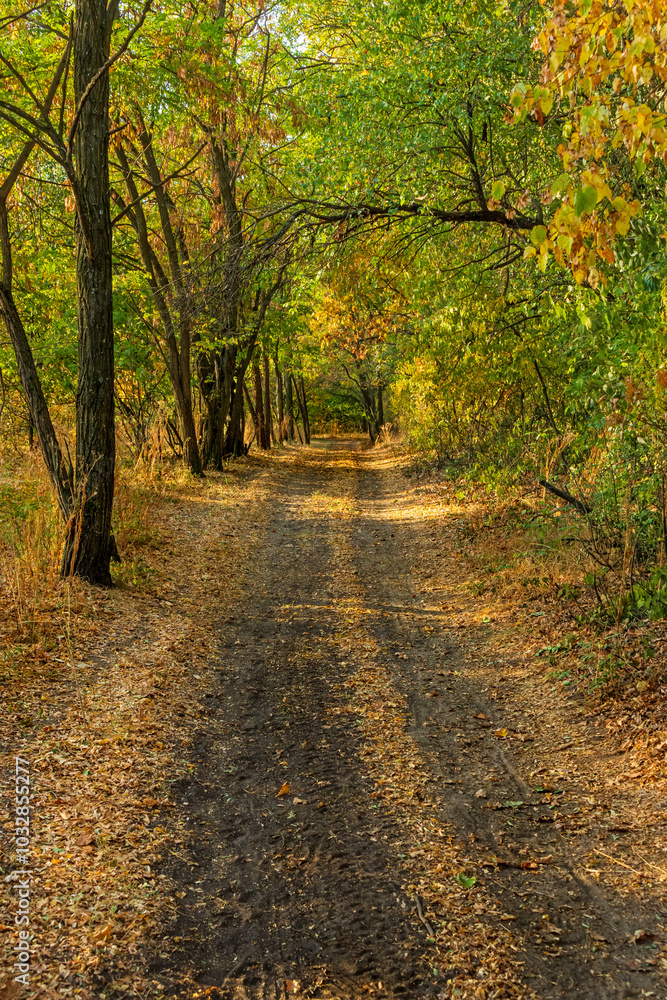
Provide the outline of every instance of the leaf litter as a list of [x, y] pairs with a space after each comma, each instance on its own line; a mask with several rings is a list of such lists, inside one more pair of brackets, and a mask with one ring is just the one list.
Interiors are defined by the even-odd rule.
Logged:
[[[133, 993], [146, 987], [136, 969], [136, 955], [160, 929], [178, 903], [168, 879], [158, 871], [167, 853], [179, 844], [174, 818], [177, 807], [171, 788], [193, 765], [185, 760], [193, 731], [202, 721], [201, 692], [216, 679], [215, 636], [211, 624], [224, 604], [231, 607], [241, 594], [229, 581], [256, 539], [263, 520], [262, 504], [271, 488], [269, 473], [261, 463], [247, 463], [226, 476], [209, 476], [203, 484], [178, 477], [151, 514], [152, 547], [142, 555], [151, 570], [149, 586], [123, 587], [108, 593], [74, 584], [67, 599], [41, 609], [41, 643], [10, 664], [2, 679], [9, 697], [7, 718], [0, 740], [0, 767], [4, 780], [13, 775], [17, 754], [29, 761], [31, 788], [31, 988], [22, 991], [22, 997], [96, 997], [107, 981]], [[14, 867], [13, 822], [6, 818], [0, 829], [5, 876]], [[2, 934], [0, 967], [7, 977], [0, 989], [11, 989], [13, 934]], [[2, 930], [13, 930], [16, 900], [2, 880]], [[65, 632], [70, 630], [69, 643], [59, 657]]]
[[[73, 597], [72, 669], [47, 654], [22, 673], [12, 731], [4, 741], [2, 767], [9, 774], [16, 751], [30, 759], [37, 790], [34, 971], [39, 975], [41, 996], [97, 996], [109, 981], [118, 993], [154, 995], [158, 985], [141, 977], [135, 957], [160, 938], [186, 893], [175, 889], [164, 862], [168, 854], [193, 866], [181, 817], [182, 805], [169, 790], [197, 767], [189, 757], [195, 732], [207, 723], [200, 692], [220, 685], [211, 620], [223, 599], [230, 609], [244, 594], [225, 574], [225, 566], [246, 562], [265, 540], [270, 491], [293, 457], [252, 464], [229, 479], [181, 488], [171, 513], [164, 504], [154, 516], [165, 537], [181, 528], [182, 547], [176, 559], [161, 551], [146, 554], [154, 569], [150, 587], [100, 597], [83, 589]], [[413, 581], [414, 612], [435, 603], [462, 654], [432, 690], [443, 703], [446, 683], [467, 674], [488, 694], [483, 710], [469, 713], [481, 735], [489, 719], [499, 727], [490, 736], [525, 759], [533, 796], [540, 796], [539, 824], [551, 825], [562, 836], [585, 836], [591, 845], [576, 854], [580, 878], [610, 886], [630, 900], [661, 885], [665, 872], [656, 855], [664, 830], [655, 805], [664, 785], [645, 711], [651, 699], [639, 688], [632, 705], [573, 703], [569, 693], [550, 682], [533, 646], [558, 626], [558, 610], [519, 611], [515, 601], [473, 600], [465, 585], [476, 568], [459, 541], [468, 514], [458, 495], [453, 503], [442, 486], [407, 489], [393, 454], [377, 452], [369, 458], [392, 491], [392, 509], [403, 525], [418, 525], [423, 536], [408, 555]], [[406, 694], [392, 664], [410, 663], [410, 646], [391, 654], [369, 627], [377, 615], [360, 588], [350, 530], [364, 503], [354, 493], [358, 457], [352, 457], [351, 476], [340, 496], [309, 497], [310, 505], [327, 515], [336, 556], [331, 576], [346, 614], [338, 640], [354, 671], [346, 689], [350, 701], [331, 710], [332, 725], [352, 712], [364, 744], [359, 757], [375, 785], [368, 798], [396, 822], [402, 833], [393, 846], [407, 896], [415, 900], [414, 925], [425, 934], [424, 953], [443, 997], [535, 997], [525, 977], [526, 930], [492, 879], [493, 871], [518, 870], [527, 879], [559, 862], [552, 853], [536, 857], [488, 856], [482, 861], [473, 840], [468, 846], [442, 813], [439, 787], [456, 789], [450, 776], [436, 783], [422, 742], [415, 740]], [[646, 954], [622, 960], [627, 975], [644, 975], [666, 963], [660, 956], [661, 928], [635, 929], [627, 940]], [[545, 956], [559, 954], [563, 928], [545, 912], [536, 915]], [[39, 725], [25, 728], [25, 705], [47, 702]], [[522, 811], [524, 800], [489, 801], [490, 810]], [[590, 930], [593, 953], [608, 947], [608, 934]], [[273, 796], [292, 795], [290, 781], [277, 781]], [[613, 850], [600, 850], [599, 832], [614, 837]], [[302, 992], [301, 979], [285, 979], [285, 992]], [[631, 737], [620, 744], [614, 734], [630, 723]], [[464, 756], [472, 742], [463, 727], [459, 740]], [[482, 809], [492, 787], [477, 788]], [[306, 807], [308, 799], [295, 795], [292, 805]], [[326, 809], [326, 797], [313, 802], [318, 810]]]

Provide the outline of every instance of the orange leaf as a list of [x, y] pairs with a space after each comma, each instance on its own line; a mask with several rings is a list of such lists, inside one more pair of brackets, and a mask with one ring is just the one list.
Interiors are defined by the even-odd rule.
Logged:
[[91, 940], [95, 945], [99, 945], [105, 942], [110, 938], [111, 934], [111, 925], [109, 924], [96, 932], [91, 936]]
[[281, 787], [276, 797], [280, 797], [281, 796], [290, 794], [290, 786], [289, 782], [284, 782]]

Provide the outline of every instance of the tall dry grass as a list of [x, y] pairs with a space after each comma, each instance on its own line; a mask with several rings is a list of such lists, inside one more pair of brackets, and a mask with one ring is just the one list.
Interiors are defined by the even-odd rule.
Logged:
[[0, 467], [0, 627], [5, 639], [5, 653], [18, 645], [33, 645], [40, 644], [62, 589], [59, 578], [60, 557], [63, 529], [61, 517], [52, 493], [50, 482], [38, 456], [32, 452], [22, 456], [15, 456], [11, 462], [4, 461]]
[[[62, 660], [68, 661], [65, 646], [75, 641], [80, 619], [90, 605], [88, 587], [75, 580], [62, 581], [60, 571], [64, 525], [39, 451], [11, 447], [0, 454], [0, 671], [4, 663], [14, 668], [37, 663], [47, 653], [60, 648]], [[114, 570], [115, 582], [122, 586], [146, 584], [148, 575], [141, 561], [141, 550], [157, 547], [162, 542], [156, 526], [156, 514], [166, 490], [161, 468], [155, 460], [118, 469], [114, 502], [114, 534], [123, 561]]]

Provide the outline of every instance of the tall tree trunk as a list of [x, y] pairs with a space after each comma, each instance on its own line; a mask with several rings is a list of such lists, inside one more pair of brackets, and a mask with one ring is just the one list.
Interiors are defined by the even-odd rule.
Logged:
[[243, 390], [249, 409], [254, 430], [255, 437], [259, 440], [259, 425], [257, 417], [257, 413], [244, 380], [243, 385]]
[[257, 434], [258, 445], [262, 450], [267, 450], [265, 417], [263, 403], [263, 398], [262, 379], [258, 352], [255, 352], [253, 359], [253, 372]]
[[285, 368], [285, 396], [288, 420], [288, 440], [292, 442], [295, 438], [294, 411], [291, 369]]
[[[114, 490], [115, 455], [111, 229], [109, 198], [108, 142], [109, 134], [109, 75], [103, 72], [81, 106], [75, 145], [78, 198], [75, 228], [77, 284], [78, 353], [79, 367], [77, 394], [76, 487], [74, 513], [68, 525], [61, 569], [64, 575], [76, 574], [94, 584], [111, 586], [110, 563], [112, 552], [111, 520]], [[108, 13], [104, 0], [76, 0], [73, 50], [74, 92], [77, 108], [93, 77], [101, 70], [109, 56], [112, 22], [116, 6], [111, 4]]]
[[310, 444], [310, 437], [308, 425], [308, 419], [307, 410], [304, 404], [304, 399], [301, 394], [298, 383], [295, 377], [291, 375], [295, 395], [296, 395], [298, 405], [301, 416], [301, 420], [303, 428], [303, 434], [306, 444]]
[[284, 412], [283, 389], [283, 380], [282, 373], [279, 367], [276, 347], [275, 367], [276, 383], [276, 403], [278, 427], [278, 435], [279, 443], [282, 444], [284, 440]]
[[382, 383], [378, 383], [377, 398], [378, 424], [378, 432], [383, 427], [385, 422], [384, 418], [383, 397], [383, 388]]
[[246, 425], [245, 404], [242, 392], [239, 389], [240, 405], [240, 418], [239, 422], [240, 432], [240, 446], [243, 450], [243, 452], [247, 454], [245, 447], [245, 433]]
[[275, 436], [273, 427], [270, 386], [270, 373], [268, 352], [265, 350], [263, 354], [264, 395], [264, 409], [266, 428], [266, 447], [271, 448], [272, 439], [275, 444]]
[[[183, 272], [182, 257], [187, 251], [184, 238], [180, 239], [181, 254], [179, 256], [179, 231], [175, 232], [172, 222], [171, 201], [164, 189], [152, 142], [139, 110], [140, 139], [147, 175], [154, 188], [161, 224], [163, 241], [167, 249], [170, 280], [165, 272], [151, 243], [150, 233], [133, 171], [122, 143], [116, 143], [116, 152], [132, 209], [127, 210], [128, 217], [137, 235], [140, 252], [154, 304], [159, 315], [167, 348], [166, 361], [175, 402], [183, 445], [183, 460], [194, 476], [202, 473], [202, 464], [197, 441], [191, 389], [191, 302]], [[125, 208], [120, 195], [113, 191], [113, 197]], [[139, 155], [138, 151], [133, 150], [135, 160]], [[179, 332], [179, 340], [176, 335], [176, 328]]]
[[306, 439], [306, 443], [310, 445], [311, 439], [310, 424], [307, 404], [307, 400], [303, 375], [300, 375], [299, 379], [302, 399], [303, 403], [303, 408], [302, 410], [304, 418], [304, 434]]

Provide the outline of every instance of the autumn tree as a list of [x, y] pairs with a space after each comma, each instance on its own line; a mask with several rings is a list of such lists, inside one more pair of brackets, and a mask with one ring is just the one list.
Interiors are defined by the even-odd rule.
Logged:
[[[11, 129], [50, 156], [64, 173], [71, 190], [75, 208], [79, 368], [77, 395], [77, 430], [73, 504], [67, 527], [62, 564], [63, 575], [76, 574], [96, 584], [111, 584], [109, 564], [115, 549], [111, 531], [115, 457], [112, 281], [108, 159], [109, 127], [109, 69], [125, 50], [146, 16], [150, 1], [112, 57], [111, 39], [119, 8], [112, 2], [109, 7], [101, 0], [77, 0], [71, 29], [72, 49], [73, 104], [67, 104], [67, 88], [63, 85], [60, 113], [56, 124], [52, 124], [48, 105], [40, 100], [13, 58], [3, 57], [14, 89], [0, 103], [0, 116]], [[44, 32], [44, 22], [28, 14], [14, 20], [9, 16], [4, 22], [18, 28], [22, 45]], [[68, 39], [70, 28], [66, 20], [61, 24], [46, 23], [46, 34]], [[24, 378], [24, 384], [33, 394], [32, 410], [39, 409], [34, 384]], [[56, 453], [49, 467], [63, 466]], [[14, 45], [19, 59], [23, 54], [20, 43]], [[69, 58], [63, 71], [69, 75]], [[44, 432], [48, 436], [48, 427], [43, 420]], [[66, 482], [58, 492], [64, 495]], [[45, 440], [45, 450], [53, 446]]]
[[556, 122], [561, 132], [558, 150], [562, 170], [545, 189], [542, 200], [549, 206], [549, 219], [531, 233], [533, 245], [526, 253], [536, 256], [543, 269], [549, 255], [570, 266], [577, 283], [606, 284], [605, 270], [615, 261], [614, 243], [618, 237], [625, 237], [643, 208], [662, 195], [667, 174], [667, 121], [665, 102], [667, 87], [667, 13], [659, 0], [618, 3], [584, 0], [571, 4], [556, 0], [553, 12], [534, 39], [534, 47], [543, 59], [539, 82], [517, 82], [511, 98], [515, 122], [535, 121], [541, 130]]

